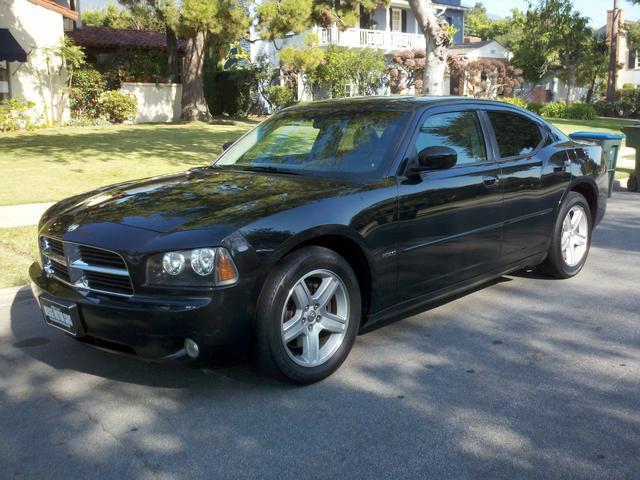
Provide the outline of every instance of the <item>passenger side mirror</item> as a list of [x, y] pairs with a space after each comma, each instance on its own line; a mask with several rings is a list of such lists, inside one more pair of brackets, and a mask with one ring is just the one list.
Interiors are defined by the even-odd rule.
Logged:
[[231, 141], [229, 142], [224, 143], [222, 147], [223, 151], [225, 151], [230, 147], [232, 146], [234, 142]]
[[412, 167], [413, 172], [416, 173], [420, 171], [435, 170], [443, 170], [451, 168], [455, 166], [457, 162], [457, 152], [453, 149], [449, 147], [437, 146], [428, 147], [420, 151], [417, 157], [417, 165]]

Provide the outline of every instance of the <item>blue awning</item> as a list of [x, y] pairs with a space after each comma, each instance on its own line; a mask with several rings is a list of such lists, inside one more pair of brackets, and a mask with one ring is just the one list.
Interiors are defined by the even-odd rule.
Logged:
[[15, 39], [8, 29], [4, 28], [0, 28], [0, 61], [17, 62], [27, 62], [27, 55], [25, 51]]

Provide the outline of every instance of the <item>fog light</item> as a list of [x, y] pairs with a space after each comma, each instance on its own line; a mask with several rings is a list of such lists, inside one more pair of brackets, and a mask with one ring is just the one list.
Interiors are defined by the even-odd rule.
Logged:
[[198, 357], [199, 353], [199, 348], [196, 342], [190, 338], [186, 338], [184, 342], [184, 347], [187, 354], [190, 358], [194, 359]]

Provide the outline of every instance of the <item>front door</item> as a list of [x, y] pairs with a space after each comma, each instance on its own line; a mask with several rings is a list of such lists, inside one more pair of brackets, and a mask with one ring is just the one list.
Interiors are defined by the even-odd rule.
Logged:
[[437, 291], [497, 268], [500, 254], [503, 216], [502, 205], [501, 166], [495, 159], [490, 145], [486, 120], [471, 107], [461, 107], [456, 109], [443, 109], [427, 112], [421, 120], [419, 129], [409, 148], [409, 159], [425, 147], [443, 146], [453, 148], [458, 154], [457, 166], [444, 170], [425, 171], [415, 176], [399, 177], [399, 255], [398, 300], [407, 300]]

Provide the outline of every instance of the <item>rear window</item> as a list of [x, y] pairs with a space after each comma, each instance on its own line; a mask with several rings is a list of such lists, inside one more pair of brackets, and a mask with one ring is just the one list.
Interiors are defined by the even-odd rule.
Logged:
[[500, 157], [504, 158], [527, 155], [534, 151], [541, 142], [542, 136], [538, 125], [532, 121], [522, 116], [506, 112], [491, 111], [487, 112], [492, 124], [495, 134], [499, 149]]

